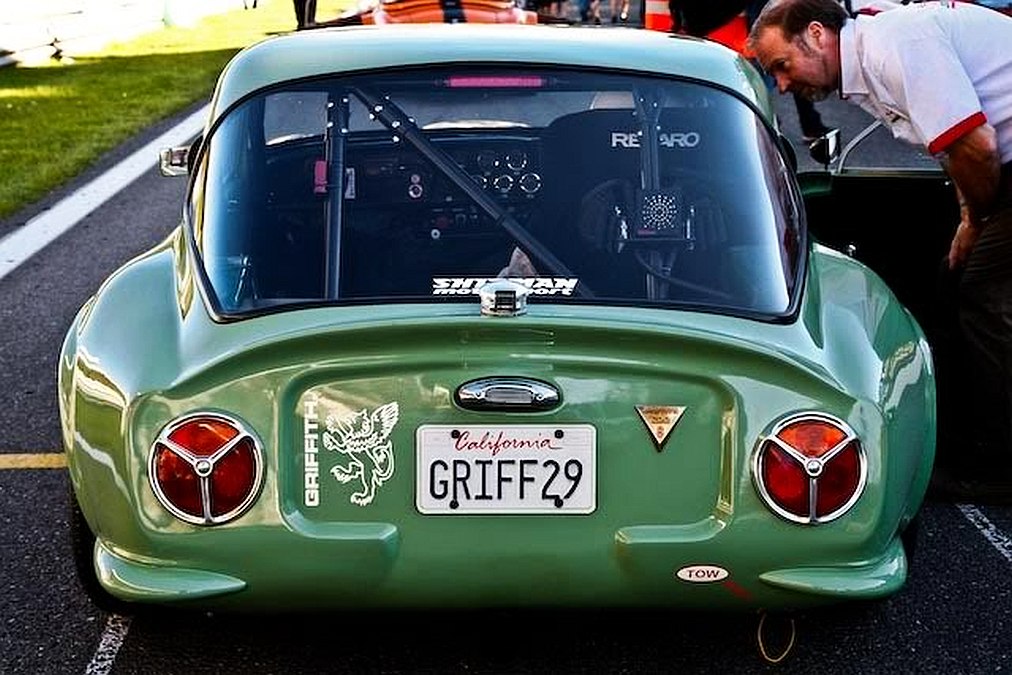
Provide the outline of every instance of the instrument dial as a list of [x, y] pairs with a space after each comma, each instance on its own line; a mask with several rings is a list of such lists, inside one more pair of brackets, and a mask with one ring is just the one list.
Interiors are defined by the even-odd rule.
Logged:
[[475, 161], [480, 169], [485, 172], [489, 172], [494, 170], [500, 166], [501, 162], [499, 154], [493, 151], [483, 151], [478, 154]]
[[528, 157], [526, 153], [522, 151], [514, 151], [506, 154], [505, 159], [506, 166], [510, 169], [515, 171], [519, 171], [525, 168], [528, 164]]
[[527, 194], [530, 195], [537, 193], [542, 187], [542, 180], [539, 174], [531, 172], [529, 172], [522, 175], [519, 180], [519, 186], [522, 191]]
[[513, 177], [507, 174], [502, 174], [493, 180], [493, 186], [502, 193], [507, 193], [512, 189], [514, 182]]

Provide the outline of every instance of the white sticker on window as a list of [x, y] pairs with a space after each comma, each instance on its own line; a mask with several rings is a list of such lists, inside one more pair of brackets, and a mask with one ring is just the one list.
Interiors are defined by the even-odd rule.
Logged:
[[[575, 278], [553, 277], [507, 277], [510, 281], [524, 286], [534, 295], [553, 295], [572, 296], [579, 280]], [[432, 281], [432, 294], [439, 296], [476, 295], [484, 284], [501, 279], [496, 277], [435, 277]]]
[[345, 170], [345, 180], [344, 199], [356, 199], [356, 173], [354, 167], [347, 167]]

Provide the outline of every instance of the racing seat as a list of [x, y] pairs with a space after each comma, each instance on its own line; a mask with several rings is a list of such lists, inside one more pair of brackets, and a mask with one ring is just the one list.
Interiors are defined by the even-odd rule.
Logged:
[[[542, 240], [576, 273], [595, 277], [595, 292], [628, 297], [640, 294], [636, 287], [622, 287], [630, 279], [627, 274], [605, 272], [615, 263], [615, 256], [596, 241], [592, 231], [606, 226], [595, 221], [607, 217], [612, 206], [607, 195], [602, 195], [600, 185], [638, 186], [640, 182], [640, 152], [637, 133], [639, 122], [632, 109], [600, 109], [582, 111], [557, 118], [546, 129], [543, 136], [544, 207], [535, 227], [535, 236]], [[597, 194], [595, 213], [588, 213], [584, 201], [587, 196]], [[604, 280], [608, 280], [610, 288], [597, 288]]]
[[558, 211], [569, 210], [562, 195], [581, 195], [602, 182], [614, 179], [624, 179], [639, 183], [640, 157], [637, 133], [639, 122], [632, 109], [601, 109], [584, 111], [559, 117], [546, 128], [544, 135], [544, 168], [546, 185], [557, 198]]
[[[698, 300], [702, 289], [711, 289], [710, 298], [726, 296], [725, 279], [727, 234], [720, 201], [710, 184], [714, 172], [736, 158], [719, 156], [725, 149], [707, 116], [714, 112], [704, 108], [667, 108], [661, 112], [658, 127], [658, 181], [643, 176], [640, 120], [632, 109], [606, 109], [586, 111], [560, 117], [545, 131], [545, 185], [553, 197], [545, 222], [550, 231], [535, 233], [571, 264], [574, 272], [593, 276], [595, 291], [619, 297]], [[681, 287], [667, 282], [658, 296], [641, 255], [650, 249], [649, 257], [665, 270], [675, 261], [669, 275], [689, 283]], [[618, 241], [627, 235], [629, 244]]]

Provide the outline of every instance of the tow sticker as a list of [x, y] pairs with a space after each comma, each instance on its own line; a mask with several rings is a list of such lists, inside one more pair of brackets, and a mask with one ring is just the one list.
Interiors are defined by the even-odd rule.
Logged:
[[691, 583], [711, 583], [721, 581], [728, 578], [729, 574], [728, 570], [716, 565], [703, 564], [699, 565], [688, 565], [677, 570], [676, 575], [680, 580]]

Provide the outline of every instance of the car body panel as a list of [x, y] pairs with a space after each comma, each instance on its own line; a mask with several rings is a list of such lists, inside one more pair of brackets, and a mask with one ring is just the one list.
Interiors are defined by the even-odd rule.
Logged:
[[[705, 80], [733, 90], [772, 118], [772, 109], [760, 76], [740, 58], [728, 58], [728, 49], [708, 40], [629, 29], [618, 29], [596, 32], [562, 26], [540, 26], [460, 24], [405, 24], [401, 25], [321, 29], [268, 39], [241, 52], [228, 64], [220, 79], [212, 102], [211, 125], [227, 109], [248, 94], [279, 81], [397, 66], [467, 63], [515, 63], [521, 53], [524, 63], [640, 71]], [[465, 31], [477, 39], [462, 43], [454, 37]], [[677, 58], [671, 58], [670, 41], [678, 42]], [[376, 40], [373, 31], [380, 31], [385, 40]]]
[[[805, 306], [802, 321], [786, 326], [675, 312], [545, 307], [514, 323], [479, 317], [474, 307], [391, 306], [382, 322], [365, 309], [336, 307], [217, 325], [198, 302], [185, 312], [174, 293], [152, 293], [174, 281], [171, 246], [111, 280], [79, 329], [78, 341], [90, 345], [61, 387], [74, 415], [67, 420], [72, 476], [83, 497], [81, 505], [108, 553], [149, 571], [148, 591], [139, 594], [137, 582], [110, 586], [128, 598], [161, 601], [173, 596], [165, 588], [190, 588], [185, 597], [205, 598], [209, 586], [231, 599], [239, 583], [189, 583], [191, 572], [238, 579], [249, 586], [243, 604], [300, 603], [305, 606], [510, 604], [521, 590], [530, 604], [671, 604], [696, 606], [806, 604], [804, 596], [781, 593], [784, 564], [828, 566], [846, 557], [839, 570], [870, 565], [923, 493], [932, 455], [884, 452], [870, 466], [868, 495], [849, 518], [791, 538], [795, 525], [755, 514], [761, 507], [742, 467], [763, 424], [782, 410], [806, 405], [835, 412], [883, 447], [933, 443], [932, 384], [927, 349], [909, 315], [892, 302], [890, 292], [842, 256], [820, 250], [812, 268], [824, 267], [841, 284], [816, 288], [822, 307]], [[628, 493], [600, 493], [596, 521], [579, 516], [545, 517], [532, 541], [526, 516], [413, 516], [414, 482], [410, 453], [415, 426], [459, 419], [449, 394], [460, 382], [490, 374], [531, 375], [559, 383], [568, 403], [549, 417], [564, 423], [594, 421], [599, 435], [599, 472], [620, 475]], [[199, 531], [172, 519], [144, 489], [148, 447], [166, 419], [193, 409], [225, 409], [250, 423], [268, 449], [267, 495], [277, 490], [282, 497], [258, 503], [237, 525]], [[303, 508], [298, 458], [304, 440], [297, 395], [314, 382], [334, 391], [331, 407], [370, 409], [394, 399], [405, 413], [393, 446], [407, 456], [395, 479], [380, 492], [366, 522], [359, 522], [345, 490], [329, 485], [322, 496], [331, 505], [321, 518]], [[659, 453], [631, 407], [607, 392], [638, 371], [636, 401], [687, 404], [691, 411]], [[739, 589], [704, 590], [673, 580], [677, 568], [702, 562], [724, 566]], [[583, 356], [570, 365], [536, 353], [538, 344], [580, 345], [566, 350]], [[847, 352], [848, 330], [865, 333], [875, 351]], [[637, 340], [636, 359], [608, 354], [616, 340]], [[134, 310], [146, 319], [123, 331], [109, 318]], [[692, 422], [693, 415], [719, 407], [720, 429]], [[720, 456], [691, 453], [718, 434], [723, 438]], [[902, 583], [906, 567], [894, 562], [891, 582], [873, 586], [884, 593]], [[439, 541], [439, 554], [410, 546], [420, 538]], [[833, 594], [826, 583], [809, 582], [827, 595], [850, 596], [847, 584]], [[665, 471], [692, 479], [660, 484], [655, 477]], [[292, 587], [272, 583], [262, 598], [256, 593], [280, 572]], [[123, 440], [92, 432], [130, 427]], [[407, 349], [397, 335], [410, 325], [414, 339]], [[884, 489], [894, 474], [905, 489]], [[524, 555], [514, 554], [516, 540], [527, 541]], [[171, 558], [169, 569], [144, 567]], [[102, 495], [102, 506], [88, 503], [87, 495]], [[893, 417], [887, 433], [880, 410]], [[840, 385], [855, 393], [841, 397]], [[154, 361], [163, 368], [139, 368]]]
[[[741, 609], [791, 607], [889, 595], [903, 587], [908, 569], [898, 535], [918, 513], [934, 455], [935, 393], [931, 352], [919, 324], [876, 273], [835, 250], [810, 241], [798, 310], [775, 320], [657, 306], [608, 306], [533, 296], [524, 315], [484, 317], [474, 301], [353, 304], [305, 307], [226, 320], [214, 313], [194, 243], [185, 224], [158, 246], [117, 270], [82, 309], [65, 339], [60, 361], [59, 404], [72, 486], [95, 541], [94, 562], [105, 591], [128, 601], [246, 609], [362, 607], [640, 606]], [[313, 31], [251, 48], [225, 69], [216, 97], [215, 117], [252, 91], [280, 78], [464, 59], [505, 60], [510, 48], [525, 44], [524, 59], [633, 70], [711, 81], [752, 101], [758, 114], [771, 115], [766, 91], [751, 68], [725, 48], [675, 37], [611, 38], [591, 29], [448, 27], [409, 30], [391, 44], [371, 28]], [[595, 496], [590, 512], [558, 514], [431, 514], [417, 508], [427, 468], [418, 464], [421, 430], [493, 428], [508, 433], [522, 426], [593, 432]], [[184, 522], [164, 508], [151, 487], [151, 452], [169, 422], [195, 412], [226, 414], [250, 432], [263, 452], [264, 482], [250, 508], [231, 522], [207, 527]], [[858, 435], [866, 458], [866, 483], [847, 514], [818, 526], [793, 523], [765, 507], [751, 470], [758, 443], [785, 416], [811, 409], [840, 420]], [[527, 378], [557, 389], [562, 401], [548, 409], [472, 410], [454, 400], [460, 386], [481, 378]], [[360, 485], [348, 477], [342, 450], [357, 433], [372, 450], [388, 440], [387, 465]], [[636, 406], [683, 407], [665, 441], [659, 442]]]

